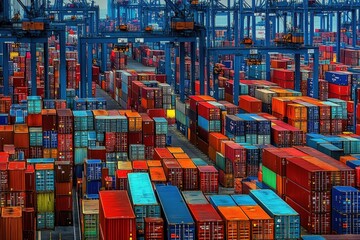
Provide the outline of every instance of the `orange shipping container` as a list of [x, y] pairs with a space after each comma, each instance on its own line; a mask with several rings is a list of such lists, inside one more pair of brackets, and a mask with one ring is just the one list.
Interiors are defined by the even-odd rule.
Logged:
[[218, 210], [221, 216], [225, 222], [225, 233], [226, 239], [231, 240], [249, 240], [251, 234], [250, 223], [249, 219], [239, 206], [227, 207], [220, 206], [219, 205]]
[[136, 112], [127, 112], [125, 114], [128, 119], [128, 125], [129, 131], [134, 132], [141, 132], [142, 130], [142, 119], [140, 114]]
[[257, 206], [241, 206], [242, 211], [244, 212], [249, 219], [251, 224], [251, 239], [274, 239], [274, 221], [260, 206], [256, 205]]
[[161, 166], [161, 161], [159, 160], [147, 160], [147, 164], [149, 168], [152, 167], [161, 167], [162, 165]]
[[177, 159], [178, 163], [179, 163], [183, 170], [183, 189], [186, 190], [197, 190], [199, 186], [198, 181], [198, 176], [199, 176], [197, 167], [196, 166], [191, 159]]
[[221, 142], [225, 140], [228, 140], [228, 137], [220, 133], [215, 133], [211, 132], [213, 133], [209, 133], [209, 145], [212, 147], [217, 151], [221, 151]]
[[183, 149], [180, 147], [168, 147], [166, 148], [170, 151], [169, 152], [173, 154], [184, 153]]
[[298, 120], [302, 120], [306, 121], [307, 119], [307, 111], [306, 107], [300, 104], [288, 104], [287, 107], [287, 116], [289, 119]]
[[162, 167], [150, 167], [149, 170], [151, 181], [154, 183], [166, 183], [167, 180], [165, 175], [164, 170]]
[[243, 96], [239, 96], [239, 105], [240, 109], [244, 110], [249, 113], [258, 113], [262, 111], [262, 104], [261, 100], [258, 99], [250, 96], [248, 95], [241, 95]]
[[173, 158], [180, 159], [187, 159], [190, 157], [185, 153], [176, 153], [172, 155], [175, 157]]
[[351, 161], [358, 160], [356, 157], [350, 156], [341, 156], [340, 158], [340, 162], [344, 163], [345, 165], [347, 161]]

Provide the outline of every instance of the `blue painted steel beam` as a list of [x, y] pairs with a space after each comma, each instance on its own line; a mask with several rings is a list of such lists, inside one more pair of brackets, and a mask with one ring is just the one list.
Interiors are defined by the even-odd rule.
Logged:
[[300, 91], [301, 80], [300, 65], [300, 54], [296, 54], [294, 55], [295, 69], [295, 91]]
[[314, 49], [313, 62], [313, 82], [314, 94], [314, 98], [318, 98], [319, 96], [319, 49], [317, 48]]
[[191, 83], [190, 87], [192, 96], [193, 95], [195, 95], [195, 80], [196, 80], [195, 76], [195, 72], [196, 56], [196, 43], [192, 42], [190, 43], [191, 45], [191, 80], [190, 78]]
[[234, 58], [234, 81], [233, 96], [233, 100], [234, 104], [238, 106], [239, 104], [239, 97], [240, 73], [239, 75], [240, 67], [240, 55], [235, 55]]
[[[59, 75], [60, 99], [66, 99], [66, 53], [65, 44], [66, 46], [65, 32], [63, 31], [59, 33], [60, 54], [60, 71]], [[81, 65], [84, 66], [86, 65]]]
[[183, 102], [185, 102], [185, 44], [186, 43], [182, 42], [180, 44], [180, 67], [179, 71], [180, 75], [180, 100]]
[[92, 97], [92, 59], [93, 61], [92, 52], [92, 46], [93, 45], [89, 44], [86, 46], [88, 47], [87, 52], [87, 85], [87, 96], [85, 97]]
[[31, 43], [30, 45], [31, 63], [31, 96], [36, 96], [37, 94], [37, 89], [36, 72], [36, 43]]
[[107, 45], [106, 43], [102, 43], [101, 46], [102, 46], [101, 49], [101, 67], [102, 65], [101, 70], [103, 71], [107, 71]]
[[169, 85], [173, 86], [172, 83], [173, 76], [171, 66], [171, 48], [170, 43], [166, 43], [165, 46], [165, 68], [166, 80]]
[[7, 96], [9, 95], [9, 53], [8, 44], [6, 43], [2, 43], [3, 47], [3, 77], [4, 91], [4, 95]]
[[44, 48], [44, 89], [45, 99], [50, 99], [50, 92], [49, 75], [48, 76], [49, 69], [49, 63], [48, 58], [49, 60], [48, 47], [48, 43], [45, 43], [43, 44]]
[[357, 39], [357, 21], [356, 10], [354, 10], [356, 9], [352, 10], [352, 33], [353, 31], [352, 38], [353, 38], [352, 41], [352, 46], [355, 47], [356, 47]]
[[205, 75], [205, 30], [200, 30], [199, 47], [199, 66], [200, 74], [199, 72], [200, 82], [200, 94], [203, 95], [204, 95]]
[[341, 33], [340, 35], [341, 29], [341, 12], [337, 12], [337, 33], [339, 34], [336, 34], [336, 58], [337, 62], [340, 62], [341, 61], [340, 54], [340, 41], [341, 43], [340, 37]]

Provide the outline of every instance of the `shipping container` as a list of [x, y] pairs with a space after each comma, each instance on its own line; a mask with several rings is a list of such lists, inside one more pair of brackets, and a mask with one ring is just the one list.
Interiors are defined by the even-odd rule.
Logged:
[[121, 240], [136, 239], [136, 217], [134, 213], [131, 205], [130, 200], [126, 191], [99, 191], [99, 205], [100, 239], [105, 240]]
[[259, 206], [241, 206], [242, 211], [246, 214], [250, 221], [251, 231], [251, 239], [274, 239], [274, 219], [273, 219]]
[[165, 223], [166, 233], [166, 239], [171, 240], [179, 239], [188, 240], [195, 240], [196, 236], [195, 223], [177, 187], [173, 186], [164, 186], [156, 185], [156, 191], [157, 195], [163, 210]]
[[274, 223], [276, 223], [274, 229], [274, 239], [300, 239], [300, 218], [299, 214], [271, 190], [264, 190], [254, 190], [250, 191], [250, 195], [265, 211], [270, 217], [274, 219]]
[[199, 204], [191, 205], [193, 204], [188, 204], [189, 209], [196, 223], [197, 230], [196, 233], [197, 234], [196, 239], [201, 240], [210, 239], [217, 240], [221, 240], [225, 239], [225, 231], [224, 222], [215, 209], [212, 205], [208, 203], [209, 204]]
[[225, 225], [225, 239], [232, 240], [241, 240], [250, 239], [251, 235], [250, 222], [248, 218], [245, 214], [241, 209], [240, 207], [236, 206], [220, 206], [218, 207], [217, 208], [219, 213], [222, 217], [224, 221]]
[[234, 195], [231, 195], [232, 198], [236, 204], [236, 205], [241, 206], [254, 206], [258, 205], [249, 195], [245, 194], [238, 194]]
[[22, 240], [23, 238], [22, 230], [23, 228], [22, 211], [21, 207], [7, 207], [1, 209], [0, 227], [1, 239], [8, 240]]
[[166, 174], [165, 176], [164, 170], [161, 166], [159, 167], [150, 167], [149, 170], [150, 177], [152, 182], [156, 184], [157, 183], [166, 183], [167, 181]]
[[156, 199], [154, 192], [148, 173], [128, 173], [128, 190], [129, 194], [134, 210], [136, 216], [137, 232], [138, 236], [144, 235], [145, 228], [144, 219], [146, 217], [160, 217], [160, 207]]
[[237, 205], [233, 199], [230, 195], [210, 195], [208, 198], [210, 203], [216, 208], [220, 206], [237, 206]]
[[183, 170], [180, 165], [177, 161], [176, 159], [163, 159], [163, 166], [166, 177], [167, 177], [167, 181], [171, 183], [171, 185], [176, 186], [181, 190], [183, 187]]
[[144, 219], [145, 225], [145, 240], [163, 240], [165, 235], [164, 230], [164, 222], [162, 218], [158, 217], [148, 217]]
[[196, 190], [199, 188], [198, 177], [198, 170], [196, 166], [194, 164], [191, 159], [189, 159], [183, 158], [185, 159], [177, 159], [177, 160], [179, 164], [182, 168], [183, 174], [183, 189], [186, 190]]
[[219, 175], [218, 170], [213, 166], [198, 166], [199, 174], [199, 182], [200, 190], [204, 192], [205, 193], [218, 193], [219, 187], [219, 181], [218, 183]]
[[202, 204], [207, 204], [209, 203], [202, 191], [182, 191], [182, 195], [185, 201], [189, 206], [189, 204], [193, 205]]

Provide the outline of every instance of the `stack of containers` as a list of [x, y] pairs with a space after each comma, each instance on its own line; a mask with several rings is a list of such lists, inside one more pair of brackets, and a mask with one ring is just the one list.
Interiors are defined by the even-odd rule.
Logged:
[[72, 165], [73, 163], [73, 133], [74, 135], [73, 126], [73, 115], [71, 110], [69, 109], [58, 109], [57, 112], [57, 116], [58, 138], [58, 160], [61, 161], [70, 161]]
[[130, 202], [130, 200], [126, 191], [101, 191], [99, 194], [99, 217], [100, 227], [99, 225], [100, 233], [100, 239], [114, 240], [123, 239], [136, 239], [136, 218]]
[[[94, 120], [93, 115], [91, 111], [73, 111], [74, 121], [74, 160], [75, 168], [79, 168], [80, 170], [74, 172], [82, 172], [81, 170], [83, 167], [84, 161], [87, 157], [87, 149], [89, 146], [89, 135], [94, 134], [92, 135], [96, 134], [93, 132], [94, 128]], [[77, 176], [76, 177], [80, 178], [83, 176]]]
[[81, 205], [81, 212], [80, 219], [81, 223], [82, 235], [85, 239], [99, 239], [99, 200], [94, 199], [92, 200], [82, 200]]
[[198, 169], [190, 158], [186, 158], [182, 159], [178, 158], [177, 161], [181, 167], [183, 172], [183, 189], [186, 190], [195, 190], [199, 189], [199, 176]]
[[[96, 133], [96, 145], [103, 146], [104, 146], [105, 138], [105, 134], [108, 126], [106, 125], [108, 113], [108, 111], [104, 110], [93, 110], [94, 122], [94, 129]], [[105, 159], [101, 159], [104, 161], [105, 161]]]
[[[128, 143], [129, 147], [133, 144], [141, 144], [142, 142], [142, 119], [140, 114], [136, 112], [126, 112], [125, 114], [128, 120]], [[129, 154], [130, 156], [130, 151]]]
[[68, 161], [55, 161], [55, 190], [56, 198], [55, 196], [56, 205], [55, 209], [56, 221], [56, 226], [71, 226], [73, 223], [73, 204], [72, 197], [73, 175], [73, 171], [72, 164]]
[[40, 159], [28, 159], [27, 162], [28, 164], [35, 165], [35, 184], [37, 204], [37, 230], [54, 229], [55, 225], [55, 198], [54, 194], [55, 190], [55, 180], [54, 163], [54, 159], [48, 158], [49, 159], [42, 158], [44, 159], [38, 158]]
[[244, 143], [246, 142], [245, 133], [245, 121], [237, 116], [233, 115], [226, 115], [225, 126], [225, 135], [230, 139], [238, 143]]
[[133, 171], [132, 164], [130, 161], [119, 161], [118, 164], [116, 174], [116, 189], [121, 190], [127, 190], [128, 188], [128, 173], [130, 173]]
[[306, 107], [300, 104], [288, 104], [287, 107], [287, 113], [288, 123], [293, 126], [303, 131], [303, 132], [307, 132], [307, 121], [308, 117], [307, 115], [307, 111]]
[[137, 237], [143, 237], [145, 232], [145, 217], [161, 217], [160, 207], [159, 203], [158, 203], [154, 193], [153, 188], [148, 173], [128, 173], [128, 190], [129, 194], [136, 217], [136, 221]]
[[89, 195], [94, 194], [98, 194], [100, 189], [102, 185], [101, 178], [102, 180], [102, 161], [99, 159], [86, 159], [85, 162], [84, 170], [83, 185], [85, 185], [84, 189], [86, 189], [86, 194]]
[[190, 126], [189, 123], [189, 115], [186, 113], [190, 110], [186, 108], [188, 107], [189, 109], [189, 104], [182, 103], [179, 98], [176, 99], [175, 108], [176, 122], [177, 130], [179, 130], [185, 137], [189, 138], [188, 130]]
[[223, 142], [222, 151], [225, 155], [225, 166], [223, 167], [225, 170], [225, 174], [232, 174], [232, 178], [235, 183], [235, 179], [239, 179], [247, 177], [246, 176], [246, 149], [242, 146], [234, 142], [230, 141], [228, 142]]
[[58, 148], [57, 150], [58, 144], [57, 117], [57, 113], [55, 109], [43, 109], [42, 112], [42, 120], [43, 140], [43, 144], [42, 142], [43, 150], [43, 157], [46, 158], [51, 158], [58, 159]]
[[271, 73], [271, 81], [279, 85], [280, 87], [290, 89], [294, 89], [294, 84], [295, 74], [293, 70], [281, 69], [273, 69]]
[[358, 223], [359, 221], [359, 216], [360, 208], [359, 210], [360, 198], [360, 194], [359, 190], [353, 187], [341, 186], [336, 186], [332, 188], [332, 232], [338, 234], [360, 234], [360, 227]]
[[209, 166], [211, 165], [207, 166], [198, 166], [199, 176], [199, 182], [200, 190], [204, 192], [205, 193], [218, 193], [219, 187], [219, 177], [218, 170], [213, 166]]
[[296, 210], [301, 215], [301, 225], [307, 229], [309, 233], [316, 234], [331, 234], [331, 205], [330, 201], [331, 197], [331, 187], [332, 183], [331, 180], [332, 172], [336, 171], [336, 168], [332, 167], [320, 167], [320, 163], [311, 163], [314, 159], [310, 162], [302, 158], [288, 158], [286, 166], [286, 176], [287, 178], [285, 188], [286, 198], [286, 202]]
[[196, 222], [197, 232], [196, 239], [206, 240], [209, 236], [212, 239], [217, 240], [224, 239], [225, 229], [224, 223], [222, 219], [215, 209], [206, 199], [202, 192], [182, 192], [184, 198], [191, 213], [193, 217]]
[[162, 117], [153, 117], [153, 119], [155, 126], [155, 147], [158, 148], [164, 148], [166, 147], [166, 143], [168, 130], [168, 123], [166, 119]]
[[29, 145], [30, 143], [29, 150], [29, 157], [32, 158], [41, 158], [43, 154], [42, 149], [42, 117], [41, 113], [42, 109], [42, 102], [41, 97], [35, 96], [29, 96], [27, 99], [28, 110], [28, 114], [27, 121], [29, 128], [29, 139], [30, 137]]
[[193, 219], [177, 187], [173, 186], [166, 186], [156, 185], [156, 192], [161, 206], [164, 213], [165, 221], [166, 239], [184, 239], [193, 240], [197, 239], [196, 236], [195, 224]]
[[[34, 194], [33, 192], [34, 188], [30, 183], [29, 186], [25, 185], [25, 170], [26, 172], [25, 162], [21, 161], [22, 162], [9, 162], [7, 169], [8, 171], [6, 175], [3, 171], [2, 176], [7, 177], [7, 184], [5, 183], [2, 191], [2, 195], [7, 195], [13, 199], [13, 201], [6, 201], [1, 203], [2, 206], [24, 206], [24, 200], [27, 196], [30, 200]], [[33, 201], [25, 202], [28, 207], [34, 207]], [[3, 169], [6, 169], [6, 164], [2, 165]], [[29, 189], [26, 189], [27, 186]], [[28, 191], [25, 193], [23, 192]]]
[[154, 120], [150, 118], [147, 114], [143, 113], [141, 115], [140, 113], [142, 120], [142, 133], [143, 131], [142, 141], [145, 147], [145, 158], [148, 159], [153, 159], [155, 143], [155, 137], [154, 135], [155, 131]]
[[228, 137], [220, 133], [210, 133], [209, 136], [209, 147], [208, 154], [210, 159], [219, 167], [218, 163], [217, 162], [218, 156], [223, 158], [224, 157], [221, 153], [221, 142], [224, 141], [228, 140]]
[[23, 235], [23, 218], [22, 211], [21, 207], [7, 207], [1, 209], [1, 214], [0, 223], [2, 227], [0, 229], [0, 233], [3, 239], [10, 240], [22, 240], [24, 236]]
[[276, 223], [274, 227], [274, 239], [300, 239], [300, 218], [299, 214], [286, 203], [271, 190], [251, 190], [250, 195], [265, 211], [270, 217], [274, 219], [274, 223]]
[[325, 71], [325, 79], [328, 83], [329, 88], [329, 92], [328, 97], [331, 98], [336, 98], [341, 99], [347, 101], [351, 100], [351, 91], [352, 77], [350, 72], [331, 71], [327, 71], [326, 73]]

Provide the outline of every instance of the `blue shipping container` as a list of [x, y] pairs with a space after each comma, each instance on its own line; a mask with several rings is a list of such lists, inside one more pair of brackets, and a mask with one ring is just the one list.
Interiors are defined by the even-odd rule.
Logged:
[[216, 208], [220, 206], [237, 206], [235, 202], [231, 196], [229, 195], [211, 195], [213, 196], [209, 196], [209, 202]]
[[166, 186], [156, 185], [156, 192], [163, 210], [165, 218], [166, 234], [168, 240], [175, 240], [179, 239], [186, 240], [195, 240], [196, 236], [195, 232], [196, 230], [195, 223], [177, 187], [173, 186]]
[[338, 211], [338, 212], [347, 213], [360, 213], [360, 191], [353, 187], [347, 186], [334, 186], [332, 189], [332, 208]]
[[235, 203], [239, 206], [254, 206], [258, 205], [249, 195], [243, 194], [238, 194], [236, 195], [231, 195], [231, 196]]

